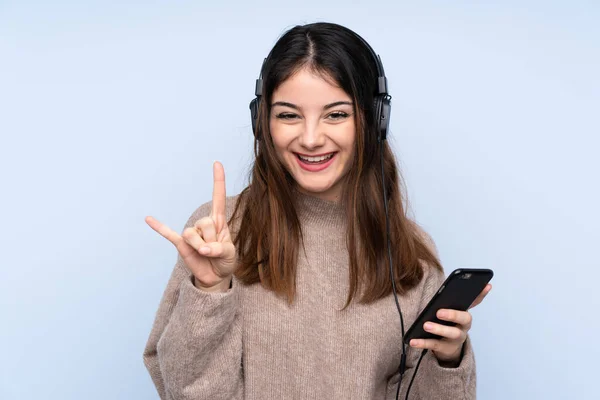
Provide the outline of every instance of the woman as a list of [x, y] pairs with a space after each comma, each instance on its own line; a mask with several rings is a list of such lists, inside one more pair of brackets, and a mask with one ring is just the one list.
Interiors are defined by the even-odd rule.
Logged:
[[[317, 23], [292, 28], [279, 39], [264, 63], [257, 87], [258, 101], [254, 102], [255, 160], [249, 184], [238, 196], [226, 197], [223, 165], [214, 163], [213, 201], [203, 204], [190, 217], [181, 235], [149, 216], [146, 223], [176, 246], [179, 256], [161, 302], [144, 354], [144, 360], [162, 399], [395, 399], [400, 377], [399, 367], [403, 350], [394, 295], [395, 288], [405, 322], [410, 325], [444, 280], [443, 270], [428, 237], [405, 214], [396, 161], [386, 141], [377, 138], [381, 134], [377, 115], [378, 76], [383, 75], [368, 45], [353, 32], [337, 24]], [[435, 324], [425, 329], [443, 336], [440, 340], [414, 340], [406, 351], [406, 368], [400, 392], [403, 399], [409, 385], [405, 383], [419, 360], [422, 348], [432, 350], [425, 354], [410, 394], [412, 399], [475, 399], [475, 363], [468, 332], [471, 325], [471, 314], [454, 310], [440, 310], [439, 318], [458, 323], [456, 328]], [[391, 249], [388, 253], [379, 151], [383, 151]], [[488, 285], [473, 305], [477, 305], [492, 288]], [[390, 276], [390, 253], [394, 280]]]

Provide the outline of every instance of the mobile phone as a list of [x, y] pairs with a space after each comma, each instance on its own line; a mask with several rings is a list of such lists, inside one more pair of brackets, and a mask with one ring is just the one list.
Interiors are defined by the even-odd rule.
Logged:
[[425, 331], [423, 327], [424, 323], [428, 321], [449, 326], [455, 326], [455, 323], [438, 319], [436, 315], [439, 309], [452, 309], [462, 311], [466, 311], [486, 286], [493, 276], [493, 271], [490, 269], [468, 269], [464, 268], [454, 270], [447, 278], [430, 301], [421, 312], [404, 336], [404, 341], [407, 345], [413, 339], [440, 339], [441, 336]]

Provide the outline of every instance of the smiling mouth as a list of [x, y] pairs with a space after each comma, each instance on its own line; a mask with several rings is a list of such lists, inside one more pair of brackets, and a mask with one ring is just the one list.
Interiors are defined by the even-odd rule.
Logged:
[[313, 157], [304, 156], [297, 153], [295, 153], [296, 157], [303, 162], [307, 164], [322, 164], [330, 160], [336, 153], [337, 152], [333, 152], [331, 153], [319, 156]]

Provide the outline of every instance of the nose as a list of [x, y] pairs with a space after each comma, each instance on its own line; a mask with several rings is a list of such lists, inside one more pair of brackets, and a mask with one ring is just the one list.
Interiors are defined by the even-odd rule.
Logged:
[[325, 136], [324, 128], [320, 125], [318, 121], [311, 121], [307, 118], [298, 138], [298, 141], [300, 145], [308, 150], [315, 149], [321, 147], [325, 144], [326, 137]]

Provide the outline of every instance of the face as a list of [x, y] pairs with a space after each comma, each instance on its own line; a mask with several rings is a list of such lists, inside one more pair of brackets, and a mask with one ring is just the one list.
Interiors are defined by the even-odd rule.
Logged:
[[354, 144], [356, 134], [352, 101], [349, 95], [330, 81], [306, 69], [301, 69], [281, 84], [273, 93], [270, 121], [270, 130], [279, 158], [298, 184], [299, 191], [330, 201], [339, 201], [344, 183], [344, 179], [352, 163], [354, 155]]

